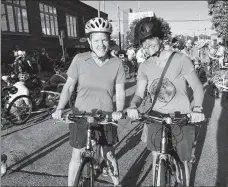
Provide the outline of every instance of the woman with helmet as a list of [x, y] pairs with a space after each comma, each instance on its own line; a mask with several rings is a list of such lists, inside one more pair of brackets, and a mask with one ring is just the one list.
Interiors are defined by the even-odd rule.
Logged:
[[[202, 111], [202, 105], [204, 94], [202, 85], [194, 70], [193, 64], [187, 56], [179, 52], [175, 52], [173, 58], [162, 82], [162, 85], [155, 104], [152, 111], [151, 109], [150, 111], [152, 115], [162, 115], [175, 112], [186, 113], [190, 113], [192, 122], [194, 123], [203, 121], [205, 117]], [[143, 47], [149, 56], [149, 57], [144, 63], [140, 65], [138, 72], [136, 91], [134, 96], [127, 111], [129, 117], [135, 119], [139, 119], [139, 114], [137, 108], [141, 105], [146, 87], [151, 95], [151, 98], [154, 99], [155, 91], [156, 89], [163, 70], [169, 58], [173, 52], [172, 50], [163, 50], [162, 44], [164, 36], [161, 26], [161, 22], [155, 17], [145, 17], [136, 24], [135, 31], [135, 39], [139, 45]], [[187, 176], [190, 177], [189, 172], [188, 163], [191, 159], [192, 147], [194, 139], [194, 134], [195, 130], [193, 126], [185, 126], [182, 128], [184, 135], [181, 142], [177, 139], [180, 137], [176, 137], [178, 142], [177, 147], [177, 152], [180, 158], [184, 163]], [[159, 145], [160, 139], [159, 135], [155, 137], [151, 134], [158, 132], [162, 125], [156, 122], [151, 125], [144, 127], [147, 137], [153, 137], [155, 142], [148, 141], [147, 144], [147, 148], [152, 151], [154, 164], [157, 154], [156, 149], [154, 145]], [[191, 107], [186, 88], [186, 80], [194, 91], [194, 106], [192, 109]], [[172, 131], [174, 134], [178, 134], [179, 130], [172, 126]], [[147, 138], [142, 137], [142, 140], [147, 141]]]
[[20, 68], [22, 68], [22, 71], [31, 74], [33, 73], [33, 67], [29, 59], [27, 58], [26, 53], [25, 51], [19, 51], [21, 50], [17, 51], [18, 56], [16, 58], [14, 63], [15, 67], [15, 73], [18, 74], [20, 73]]
[[[112, 116], [114, 120], [119, 120], [122, 116], [122, 111], [124, 107], [125, 97], [124, 85], [125, 81], [125, 76], [123, 64], [119, 58], [112, 57], [109, 52], [109, 48], [110, 36], [112, 32], [112, 26], [107, 19], [96, 17], [88, 21], [85, 26], [85, 31], [91, 50], [91, 52], [80, 53], [75, 56], [67, 72], [68, 78], [63, 88], [57, 108], [52, 116], [56, 119], [60, 119], [64, 108], [69, 100], [76, 83], [78, 83], [78, 92], [75, 104], [75, 109], [79, 111], [93, 112], [99, 110], [108, 112], [112, 112]], [[74, 124], [70, 124], [69, 128], [70, 130], [70, 144], [73, 148], [72, 157], [69, 165], [68, 180], [68, 186], [72, 186], [80, 165], [81, 155], [86, 145], [86, 125]], [[115, 181], [112, 177], [115, 186], [119, 184], [117, 162], [114, 155], [113, 149], [113, 145], [118, 142], [117, 129], [112, 125], [106, 125], [101, 127], [100, 132], [104, 131], [99, 138], [100, 139], [99, 143], [107, 149], [105, 156], [111, 162], [114, 169], [113, 174]], [[113, 112], [113, 90], [114, 86], [116, 90], [116, 112]]]

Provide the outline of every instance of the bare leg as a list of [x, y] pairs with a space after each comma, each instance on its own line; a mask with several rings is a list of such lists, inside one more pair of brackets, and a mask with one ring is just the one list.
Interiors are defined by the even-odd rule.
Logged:
[[73, 148], [72, 155], [69, 165], [68, 174], [68, 186], [73, 186], [74, 184], [75, 178], [79, 168], [81, 161], [81, 154], [85, 149], [86, 148], [79, 149]]

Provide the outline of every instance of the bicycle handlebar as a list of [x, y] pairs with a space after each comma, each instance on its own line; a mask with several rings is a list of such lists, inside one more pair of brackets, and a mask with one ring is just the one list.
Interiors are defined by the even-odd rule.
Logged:
[[[144, 121], [146, 120], [151, 121], [153, 120], [161, 122], [165, 122], [165, 123], [170, 125], [174, 125], [177, 123], [174, 121], [178, 121], [178, 124], [184, 121], [188, 122], [186, 124], [186, 125], [189, 124], [196, 125], [195, 123], [191, 123], [191, 115], [189, 114], [165, 114], [160, 117], [155, 116], [142, 113], [139, 113], [139, 119], [136, 120], [139, 121]], [[208, 120], [206, 119], [206, 117], [204, 121]]]
[[80, 119], [86, 119], [88, 123], [94, 123], [95, 120], [98, 124], [104, 125], [111, 124], [118, 126], [118, 124], [117, 123], [113, 121], [112, 117], [112, 113], [111, 112], [107, 113], [103, 113], [101, 112], [93, 114], [94, 113], [81, 112], [77, 114], [71, 114], [63, 115], [63, 117], [58, 121], [65, 123], [72, 123], [76, 122]]

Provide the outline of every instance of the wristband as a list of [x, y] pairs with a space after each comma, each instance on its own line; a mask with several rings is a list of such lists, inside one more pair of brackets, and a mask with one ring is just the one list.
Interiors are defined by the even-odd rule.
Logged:
[[64, 108], [58, 108], [60, 109], [57, 108], [56, 110], [64, 110]]
[[203, 107], [201, 106], [194, 106], [193, 109], [197, 108], [201, 110], [203, 110]]
[[130, 106], [129, 109], [137, 109], [137, 107], [135, 106]]
[[[192, 110], [194, 112], [196, 112], [202, 113], [203, 109], [203, 107], [199, 106], [194, 106]], [[196, 111], [195, 110], [196, 108]], [[200, 112], [199, 111], [200, 109]]]

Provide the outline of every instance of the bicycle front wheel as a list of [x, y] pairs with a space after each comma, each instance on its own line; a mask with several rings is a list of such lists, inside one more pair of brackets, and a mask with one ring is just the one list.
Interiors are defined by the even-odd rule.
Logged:
[[93, 187], [94, 185], [94, 169], [92, 161], [90, 158], [84, 158], [80, 166], [77, 174], [75, 179], [74, 186], [77, 187]]
[[156, 187], [159, 186], [167, 187], [171, 185], [171, 171], [167, 165], [165, 160], [161, 160], [155, 171], [155, 179], [154, 177], [155, 182], [154, 182]]
[[14, 125], [20, 125], [24, 123], [28, 120], [31, 115], [32, 110], [33, 106], [32, 98], [26, 95], [21, 95], [12, 100], [13, 101], [9, 103], [9, 107], [7, 108], [6, 117], [7, 115], [7, 120], [11, 122]]

